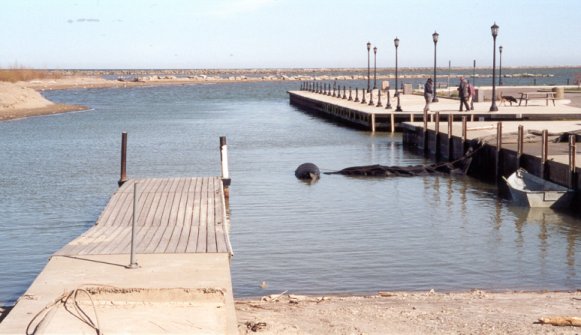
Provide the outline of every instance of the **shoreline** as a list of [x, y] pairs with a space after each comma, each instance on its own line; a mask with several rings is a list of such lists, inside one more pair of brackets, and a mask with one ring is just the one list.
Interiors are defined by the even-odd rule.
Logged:
[[[319, 295], [299, 295], [283, 293], [260, 297], [235, 299], [235, 307], [239, 334], [331, 334], [466, 334], [480, 333], [492, 335], [511, 334], [579, 334], [579, 327], [561, 324], [551, 324], [546, 322], [575, 318], [581, 308], [581, 291], [514, 291], [496, 292], [474, 289], [468, 291], [438, 292], [431, 290], [427, 292], [405, 291], [384, 291], [369, 295], [343, 294]], [[0, 306], [0, 323], [10, 312], [12, 306]]]
[[538, 320], [556, 317], [570, 317], [578, 315], [581, 305], [581, 292], [550, 292], [546, 291], [530, 292], [513, 291], [495, 293], [481, 290], [441, 293], [431, 290], [427, 292], [380, 292], [376, 295], [356, 296], [358, 295], [319, 296], [283, 294], [264, 297], [260, 299], [236, 299], [235, 303], [240, 334], [251, 334], [258, 331], [262, 334], [457, 334], [483, 333], [488, 334], [544, 334], [548, 333], [577, 334], [579, 328], [568, 326], [555, 326], [548, 324], [541, 324]]

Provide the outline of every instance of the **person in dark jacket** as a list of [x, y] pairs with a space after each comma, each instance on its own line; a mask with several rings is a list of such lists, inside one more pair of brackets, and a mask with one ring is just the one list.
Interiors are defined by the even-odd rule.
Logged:
[[425, 103], [424, 112], [429, 112], [430, 110], [430, 104], [433, 98], [434, 91], [432, 78], [428, 78], [424, 86], [424, 93]]
[[460, 77], [460, 83], [457, 89], [459, 93], [460, 103], [460, 107], [459, 111], [462, 112], [463, 110], [463, 106], [465, 106], [467, 111], [471, 111], [469, 106], [467, 100], [469, 96], [469, 92], [468, 85], [464, 78], [465, 77]]

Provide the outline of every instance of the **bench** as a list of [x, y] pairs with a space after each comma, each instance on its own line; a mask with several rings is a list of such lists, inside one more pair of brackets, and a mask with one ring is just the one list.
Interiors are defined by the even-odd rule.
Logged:
[[519, 104], [520, 107], [523, 100], [525, 101], [525, 106], [528, 106], [528, 101], [531, 100], [546, 100], [546, 106], [550, 105], [549, 104], [549, 100], [552, 100], [553, 104], [554, 107], [555, 105], [555, 93], [553, 92], [540, 92], [536, 91], [538, 92], [519, 92], [520, 95]]

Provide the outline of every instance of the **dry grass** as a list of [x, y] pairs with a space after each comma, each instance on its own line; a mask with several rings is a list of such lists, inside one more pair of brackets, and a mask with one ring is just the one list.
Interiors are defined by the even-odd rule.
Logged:
[[57, 79], [62, 77], [62, 75], [58, 73], [45, 70], [39, 70], [28, 68], [19, 67], [19, 68], [14, 67], [7, 69], [0, 69], [0, 81], [13, 82], [24, 81], [28, 81], [38, 79]]

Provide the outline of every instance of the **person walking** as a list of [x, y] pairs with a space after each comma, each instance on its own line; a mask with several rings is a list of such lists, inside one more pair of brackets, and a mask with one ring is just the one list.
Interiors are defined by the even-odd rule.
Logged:
[[430, 110], [430, 104], [433, 98], [434, 91], [433, 88], [433, 83], [432, 78], [428, 78], [424, 86], [424, 93], [425, 103], [424, 112], [429, 112]]
[[467, 102], [468, 94], [469, 94], [467, 84], [463, 76], [461, 76], [459, 85], [457, 89], [459, 93], [460, 103], [460, 107], [459, 111], [462, 112], [463, 110], [463, 106], [465, 106], [467, 111], [471, 110]]
[[467, 102], [469, 107], [470, 105], [470, 110], [474, 110], [473, 100], [475, 93], [475, 89], [473, 85], [471, 84], [469, 80], [466, 80], [468, 95], [468, 97]]

